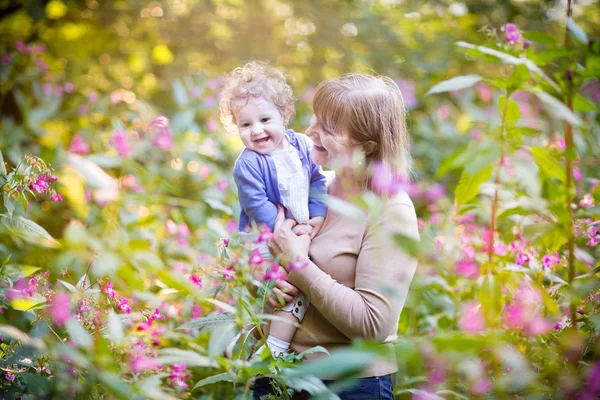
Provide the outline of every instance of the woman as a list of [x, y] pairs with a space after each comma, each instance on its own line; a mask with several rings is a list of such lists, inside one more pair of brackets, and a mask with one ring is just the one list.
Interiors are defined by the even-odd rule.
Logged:
[[[394, 243], [393, 234], [400, 234], [418, 240], [417, 220], [411, 200], [404, 192], [390, 195], [390, 187], [383, 188], [378, 182], [392, 182], [392, 176], [373, 175], [373, 171], [388, 172], [395, 177], [408, 175], [409, 139], [406, 130], [404, 105], [399, 89], [391, 79], [360, 74], [351, 74], [323, 82], [318, 88], [313, 101], [314, 115], [306, 133], [315, 142], [310, 154], [316, 164], [335, 170], [336, 177], [329, 187], [328, 194], [346, 201], [368, 188], [386, 197], [379, 215], [371, 215], [359, 220], [340, 213], [329, 207], [324, 223], [318, 235], [311, 240], [308, 235], [296, 235], [293, 231], [296, 221], [284, 219], [281, 209], [275, 227], [275, 237], [269, 248], [275, 257], [281, 256], [281, 264], [288, 273], [287, 282], [309, 296], [311, 304], [302, 322], [303, 330], [298, 330], [291, 344], [292, 349], [297, 352], [319, 345], [330, 351], [347, 346], [356, 338], [379, 341], [389, 348], [390, 360], [376, 362], [367, 366], [354, 387], [340, 394], [341, 398], [393, 399], [393, 391], [397, 369], [392, 342], [397, 339], [398, 321], [418, 262], [405, 253]], [[255, 399], [269, 391], [263, 379], [255, 385]], [[307, 264], [303, 269], [289, 271], [290, 261]], [[306, 356], [307, 360], [323, 356], [323, 352]], [[360, 166], [355, 168], [357, 158]]]

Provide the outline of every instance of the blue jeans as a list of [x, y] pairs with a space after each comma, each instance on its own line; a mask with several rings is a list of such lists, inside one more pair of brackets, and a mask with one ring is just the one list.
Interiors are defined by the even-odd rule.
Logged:
[[[396, 382], [396, 373], [377, 377], [359, 378], [353, 386], [337, 394], [343, 400], [394, 400], [394, 389]], [[254, 383], [253, 390], [253, 395], [255, 400], [260, 400], [260, 397], [269, 394], [273, 394], [271, 387], [271, 383], [269, 378], [257, 378]], [[307, 399], [311, 397], [305, 391], [294, 395], [294, 399]], [[328, 386], [336, 382], [325, 380], [323, 382]]]

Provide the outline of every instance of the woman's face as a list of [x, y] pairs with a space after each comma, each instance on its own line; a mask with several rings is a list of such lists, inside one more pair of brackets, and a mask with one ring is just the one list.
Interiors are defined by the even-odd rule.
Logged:
[[357, 146], [349, 145], [345, 136], [343, 133], [334, 133], [327, 131], [323, 125], [322, 125], [314, 114], [305, 133], [313, 140], [314, 144], [311, 150], [311, 157], [314, 162], [319, 165], [334, 169], [338, 169], [352, 166], [353, 153], [357, 150]]

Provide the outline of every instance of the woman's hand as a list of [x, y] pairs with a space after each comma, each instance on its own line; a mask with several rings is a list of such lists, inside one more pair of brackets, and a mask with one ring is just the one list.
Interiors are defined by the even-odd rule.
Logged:
[[298, 223], [292, 219], [285, 220], [284, 209], [279, 204], [278, 212], [274, 227], [274, 238], [269, 244], [269, 248], [274, 257], [280, 257], [279, 263], [288, 273], [290, 261], [308, 259], [308, 252], [311, 240], [310, 236], [305, 234], [298, 236], [291, 230]]
[[[282, 306], [281, 302], [288, 303], [301, 293], [300, 290], [291, 284], [284, 280], [278, 280], [276, 283], [274, 288], [270, 294], [269, 299], [270, 304], [275, 307], [280, 307]], [[252, 273], [253, 278], [258, 281], [263, 282], [268, 269], [270, 265], [266, 262], [256, 266]], [[283, 270], [278, 272], [283, 279], [287, 279], [287, 272]]]

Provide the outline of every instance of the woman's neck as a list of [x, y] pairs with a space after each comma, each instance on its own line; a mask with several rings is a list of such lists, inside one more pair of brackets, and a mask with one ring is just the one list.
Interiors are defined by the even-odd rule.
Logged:
[[335, 178], [331, 184], [329, 193], [334, 196], [344, 200], [347, 200], [361, 193], [364, 189], [362, 184], [360, 183], [363, 179], [356, 174], [352, 169], [345, 169], [334, 172], [336, 173]]

